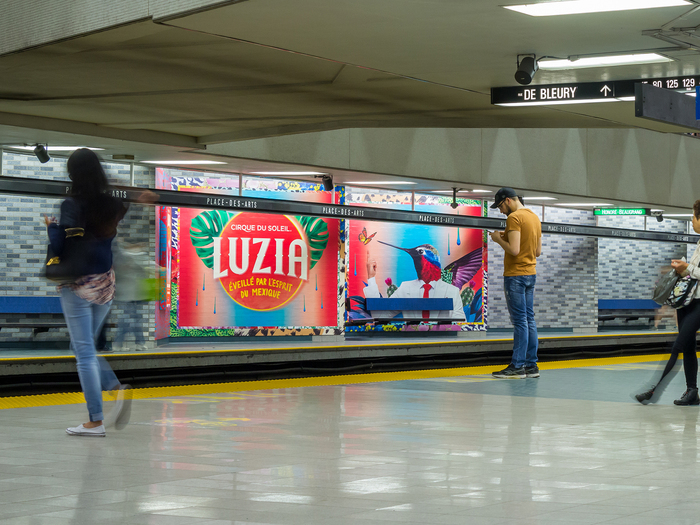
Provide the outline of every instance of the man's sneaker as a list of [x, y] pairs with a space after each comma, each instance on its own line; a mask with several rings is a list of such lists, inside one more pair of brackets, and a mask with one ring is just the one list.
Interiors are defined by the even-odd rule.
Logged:
[[493, 372], [492, 376], [496, 378], [526, 378], [525, 367], [515, 368], [513, 364], [509, 364], [504, 370]]
[[535, 365], [529, 367], [525, 366], [524, 370], [527, 378], [538, 378], [540, 377], [540, 373], [539, 368]]
[[688, 388], [681, 397], [680, 399], [674, 400], [674, 404], [683, 406], [692, 405], [696, 405], [700, 404], [700, 398], [698, 395], [698, 388]]

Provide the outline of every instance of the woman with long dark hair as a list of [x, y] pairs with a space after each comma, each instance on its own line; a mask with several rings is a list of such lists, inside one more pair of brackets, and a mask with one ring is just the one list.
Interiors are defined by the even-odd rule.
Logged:
[[[653, 403], [657, 400], [674, 375], [670, 374], [674, 369], [679, 354], [683, 354], [683, 366], [686, 382], [686, 390], [679, 399], [675, 400], [674, 404], [683, 406], [700, 404], [700, 399], [697, 382], [698, 366], [696, 342], [696, 335], [700, 327], [700, 287], [698, 287], [692, 300], [689, 304], [677, 310], [678, 335], [671, 350], [671, 356], [655, 386], [650, 389], [635, 396], [638, 401], [643, 404]], [[678, 275], [700, 280], [700, 241], [688, 263], [682, 260], [672, 260], [671, 265]], [[700, 234], [700, 200], [696, 200], [693, 206], [693, 212], [692, 225], [695, 232]]]
[[61, 303], [77, 364], [77, 368], [89, 415], [89, 422], [65, 429], [69, 435], [105, 437], [105, 430], [101, 391], [118, 389], [114, 420], [116, 428], [121, 429], [129, 422], [130, 401], [127, 391], [128, 385], [121, 384], [107, 362], [96, 354], [95, 340], [108, 314], [114, 294], [115, 280], [112, 264], [112, 241], [116, 234], [118, 224], [126, 212], [126, 207], [121, 201], [109, 194], [107, 178], [98, 158], [93, 151], [83, 148], [75, 151], [68, 160], [67, 169], [72, 185], [70, 196], [62, 202], [60, 210], [60, 221], [45, 216], [50, 244], [56, 255], [60, 257], [65, 247], [66, 231], [79, 232], [83, 237], [79, 244], [81, 266], [79, 274], [75, 281], [59, 285]]

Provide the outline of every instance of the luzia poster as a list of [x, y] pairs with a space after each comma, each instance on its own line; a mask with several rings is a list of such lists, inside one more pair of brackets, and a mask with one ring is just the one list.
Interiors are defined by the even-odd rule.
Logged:
[[[308, 335], [341, 333], [342, 312], [339, 317], [339, 279], [345, 280], [339, 268], [339, 220], [257, 213], [253, 210], [245, 211], [174, 208], [172, 220], [172, 292], [169, 337], [264, 335]], [[201, 173], [163, 170], [163, 186], [176, 191], [190, 191], [272, 199], [284, 199], [331, 203], [331, 193], [322, 191], [322, 184], [243, 177], [244, 188], [238, 188], [238, 178], [220, 178]]]

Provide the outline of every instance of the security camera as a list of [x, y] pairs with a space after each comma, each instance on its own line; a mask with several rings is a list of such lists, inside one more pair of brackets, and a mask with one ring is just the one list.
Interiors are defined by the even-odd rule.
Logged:
[[[529, 85], [538, 69], [538, 67], [535, 55], [529, 55], [520, 60], [517, 61], [517, 69], [515, 75], [515, 80], [522, 85]], [[519, 60], [520, 55], [518, 55]]]
[[51, 159], [47, 150], [46, 146], [37, 143], [34, 149], [34, 153], [37, 158], [42, 164], [47, 162]]
[[456, 209], [457, 209], [458, 205], [457, 202], [453, 202], [450, 204], [451, 208]]
[[649, 214], [654, 217], [655, 217], [658, 222], [662, 222], [664, 220], [662, 211], [651, 211]]

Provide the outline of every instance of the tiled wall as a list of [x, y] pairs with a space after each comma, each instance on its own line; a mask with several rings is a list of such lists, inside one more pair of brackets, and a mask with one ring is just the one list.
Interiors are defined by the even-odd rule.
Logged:
[[[536, 323], [540, 329], [572, 329], [576, 331], [591, 331], [597, 328], [597, 280], [598, 238], [563, 235], [543, 235], [542, 256], [537, 261], [537, 282], [534, 295]], [[488, 327], [498, 329], [512, 329], [506, 305], [503, 287], [503, 249], [494, 242], [489, 242], [489, 306]], [[592, 212], [551, 207], [544, 207], [544, 218], [546, 222], [566, 223], [582, 225], [595, 225]], [[542, 220], [543, 206], [527, 206]], [[505, 218], [498, 210], [489, 210], [489, 217]]]
[[[596, 330], [597, 324], [597, 299], [647, 299], [660, 267], [673, 258], [692, 255], [695, 246], [653, 242], [628, 241], [546, 234], [543, 238], [543, 254], [538, 260], [538, 277], [535, 295], [535, 311], [538, 327], [546, 329]], [[0, 296], [56, 296], [55, 287], [44, 281], [37, 273], [44, 260], [47, 240], [42, 214], [58, 215], [60, 200], [0, 195]], [[488, 328], [511, 329], [503, 291], [503, 250], [491, 241], [489, 248]], [[2, 160], [2, 174], [9, 176], [66, 180], [65, 159], [53, 159], [43, 166], [33, 156], [5, 153]], [[133, 205], [120, 227], [120, 236], [129, 241], [147, 241], [153, 254], [155, 233], [154, 213], [152, 208]], [[544, 207], [544, 221], [593, 225], [597, 222], [591, 212]], [[34, 338], [31, 329], [5, 329], [0, 330], [0, 341], [68, 340], [66, 331], [53, 329]], [[129, 165], [105, 163], [105, 168], [112, 184], [128, 185], [130, 180]], [[643, 219], [631, 217], [600, 217], [598, 225], [643, 229]], [[650, 218], [647, 222], [648, 230], [687, 233], [687, 223], [668, 219], [660, 223]], [[154, 186], [154, 169], [135, 166], [135, 185], [145, 187]], [[143, 317], [149, 320], [148, 335], [153, 331], [153, 303], [141, 306]], [[116, 303], [112, 310], [110, 321], [117, 324], [123, 309]], [[0, 315], [0, 319], [15, 321], [32, 316]], [[542, 219], [543, 206], [531, 206], [532, 210]], [[490, 210], [490, 216], [504, 218], [497, 210]]]
[[[598, 261], [599, 281], [599, 299], [650, 299], [654, 285], [660, 274], [661, 268], [670, 264], [671, 259], [678, 258], [686, 255], [688, 245], [663, 242], [636, 241], [601, 238], [599, 242], [599, 257]], [[600, 216], [598, 222], [598, 226], [644, 230], [644, 217], [620, 217]], [[672, 233], [686, 233], [687, 222], [667, 219], [660, 223], [654, 218], [647, 218], [646, 228], [651, 231], [660, 231]]]
[[[17, 196], [0, 195], [0, 296], [58, 296], [55, 286], [38, 275], [45, 258], [47, 242], [46, 229], [42, 218], [44, 214], [59, 217], [60, 200]], [[47, 164], [40, 164], [34, 156], [4, 152], [2, 160], [2, 175], [17, 177], [37, 178], [53, 180], [67, 180], [66, 159], [53, 157]], [[155, 225], [153, 207], [132, 205], [119, 228], [119, 237], [129, 242], [148, 242], [150, 253], [154, 252]], [[53, 328], [48, 332], [38, 334], [35, 339], [31, 328], [3, 328], [0, 332], [0, 342], [17, 341], [50, 340], [68, 341], [67, 330]], [[130, 185], [130, 170], [128, 165], [104, 162], [104, 167], [111, 184]], [[154, 180], [154, 169], [135, 166], [134, 175], [135, 186], [152, 187]], [[26, 318], [62, 319], [61, 315], [32, 315], [0, 314], [0, 319], [17, 323]], [[151, 311], [154, 307], [152, 303], [146, 303], [140, 306], [143, 319], [150, 320], [144, 327], [148, 338], [154, 329]], [[123, 311], [119, 303], [115, 303], [108, 322], [117, 324]], [[111, 329], [107, 336], [112, 340], [115, 329]]]

